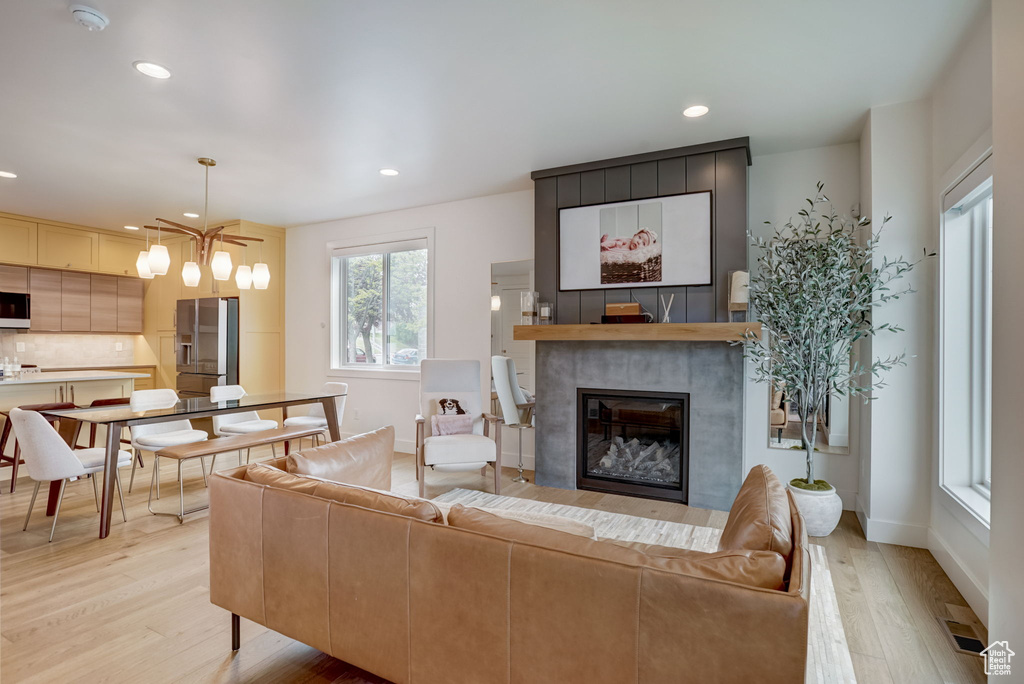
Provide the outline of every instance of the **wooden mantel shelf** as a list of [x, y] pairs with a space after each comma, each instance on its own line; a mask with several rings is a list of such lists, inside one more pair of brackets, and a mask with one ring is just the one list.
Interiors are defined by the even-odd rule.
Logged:
[[661, 323], [639, 324], [578, 324], [520, 325], [514, 326], [514, 340], [555, 341], [691, 341], [695, 342], [710, 341], [732, 342], [742, 339], [744, 332], [748, 330], [760, 337], [762, 324], [754, 322], [732, 322], [728, 323]]

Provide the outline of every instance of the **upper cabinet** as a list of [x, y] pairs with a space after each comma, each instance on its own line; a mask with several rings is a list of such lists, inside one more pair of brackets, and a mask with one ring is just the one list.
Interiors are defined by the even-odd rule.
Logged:
[[32, 268], [29, 273], [31, 317], [30, 330], [35, 331], [62, 331], [62, 275], [60, 271]]
[[90, 292], [91, 298], [90, 315], [91, 319], [90, 328], [91, 332], [117, 332], [118, 322], [118, 284], [119, 278], [112, 276], [94, 274], [90, 276]]
[[98, 236], [98, 270], [105, 273], [133, 276], [137, 276], [136, 263], [139, 253], [144, 249], [145, 241], [138, 238], [101, 233]]
[[0, 244], [3, 248], [0, 252], [2, 261], [9, 263], [26, 264], [37, 264], [37, 223], [0, 217]]
[[44, 266], [52, 266], [60, 268], [94, 271], [98, 269], [99, 261], [99, 234], [95, 232], [44, 224], [38, 224], [38, 264]]
[[0, 264], [0, 292], [17, 293], [29, 293], [28, 278], [28, 268], [19, 266], [11, 266]]
[[126, 333], [143, 333], [143, 280], [135, 278], [118, 278], [117, 332]]
[[84, 332], [91, 331], [91, 277], [89, 273], [62, 272], [61, 305], [61, 331], [67, 331]]

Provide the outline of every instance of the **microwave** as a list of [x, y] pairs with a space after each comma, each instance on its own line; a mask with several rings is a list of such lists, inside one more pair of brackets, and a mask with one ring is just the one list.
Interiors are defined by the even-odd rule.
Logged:
[[30, 295], [26, 293], [20, 293], [0, 292], [0, 328], [17, 328], [28, 329], [30, 325]]

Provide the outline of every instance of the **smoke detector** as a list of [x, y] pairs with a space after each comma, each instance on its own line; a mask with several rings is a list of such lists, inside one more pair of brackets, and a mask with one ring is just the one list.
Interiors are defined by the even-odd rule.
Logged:
[[108, 18], [96, 9], [86, 6], [77, 4], [69, 6], [75, 22], [91, 31], [101, 31], [108, 26], [109, 22]]

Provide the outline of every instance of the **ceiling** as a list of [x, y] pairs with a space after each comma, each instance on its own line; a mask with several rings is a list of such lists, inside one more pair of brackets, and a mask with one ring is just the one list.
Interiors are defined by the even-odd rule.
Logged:
[[[4, 0], [0, 36], [0, 169], [18, 173], [17, 180], [0, 179], [0, 210], [109, 229], [202, 211], [203, 170], [194, 159], [212, 156], [210, 222], [237, 218], [288, 226], [532, 187], [530, 170], [748, 135], [755, 155], [857, 140], [868, 107], [924, 97], [985, 0], [728, 0], [557, 0], [313, 1], [309, 0], [96, 0], [89, 4], [110, 17], [107, 30], [91, 33], [75, 23], [63, 0]], [[139, 59], [163, 64], [174, 74], [163, 82], [140, 75], [131, 66]], [[681, 117], [681, 109], [699, 102], [712, 110], [700, 120]], [[382, 167], [396, 167], [402, 174], [388, 179], [377, 172]]]

